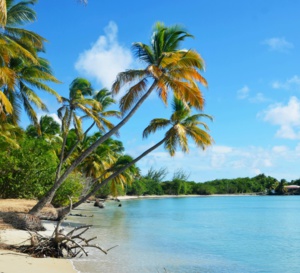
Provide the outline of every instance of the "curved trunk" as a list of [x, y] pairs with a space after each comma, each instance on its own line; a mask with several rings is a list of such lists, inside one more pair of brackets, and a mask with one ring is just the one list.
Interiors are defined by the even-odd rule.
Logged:
[[[100, 188], [104, 186], [110, 181], [127, 169], [133, 165], [148, 154], [157, 148], [165, 142], [167, 138], [166, 137], [160, 141], [156, 144], [147, 150], [139, 156], [129, 163], [124, 166], [104, 180], [100, 183], [95, 186], [92, 191], [90, 191], [87, 195], [83, 197], [77, 202], [73, 204], [73, 208], [75, 208], [82, 204], [83, 203], [90, 197], [96, 193]], [[96, 181], [100, 178], [97, 178], [92, 181], [92, 183], [98, 182]]]
[[142, 104], [148, 97], [154, 89], [158, 80], [154, 80], [154, 81], [149, 90], [145, 93], [128, 114], [127, 116], [112, 129], [96, 141], [89, 147], [76, 159], [74, 161], [65, 171], [55, 182], [51, 189], [47, 192], [45, 196], [39, 200], [39, 201], [29, 212], [30, 214], [35, 215], [43, 208], [46, 204], [51, 202], [57, 189], [58, 189], [68, 176], [78, 165], [102, 143], [114, 134], [124, 125], [128, 122], [128, 121], [135, 113]]

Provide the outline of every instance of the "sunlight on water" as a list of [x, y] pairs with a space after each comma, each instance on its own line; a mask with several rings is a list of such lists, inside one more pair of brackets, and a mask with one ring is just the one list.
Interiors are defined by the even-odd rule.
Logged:
[[93, 224], [89, 236], [98, 235], [98, 244], [106, 249], [118, 244], [118, 246], [105, 255], [94, 249], [89, 251], [90, 255], [86, 258], [82, 258], [75, 261], [76, 268], [83, 273], [108, 272], [112, 273], [151, 272], [164, 272], [235, 273], [260, 272], [285, 273], [300, 272], [300, 266], [297, 261], [300, 247], [300, 220], [298, 208], [300, 197], [296, 196], [264, 196], [243, 196], [239, 197], [209, 197], [156, 199], [123, 201], [120, 208], [116, 202], [108, 202], [105, 209], [101, 210], [92, 206], [92, 204], [86, 204], [76, 212], [95, 216], [83, 218], [69, 217], [69, 221], [75, 223], [79, 221], [85, 224]]

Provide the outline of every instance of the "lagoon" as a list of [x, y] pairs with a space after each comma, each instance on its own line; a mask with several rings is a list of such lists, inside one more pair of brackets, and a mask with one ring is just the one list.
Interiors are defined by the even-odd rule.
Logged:
[[83, 224], [92, 224], [93, 228], [89, 232], [89, 236], [97, 235], [100, 247], [109, 248], [117, 244], [118, 246], [105, 255], [92, 248], [88, 257], [75, 260], [74, 265], [81, 273], [123, 273], [146, 272], [229, 273], [267, 272], [278, 273], [287, 273], [300, 272], [299, 254], [300, 246], [300, 196], [209, 196], [207, 197], [195, 197], [131, 200], [122, 201], [122, 207], [118, 207], [119, 203], [112, 201], [108, 202], [105, 209], [96, 208], [89, 204], [84, 204], [76, 213], [95, 215], [91, 217], [68, 217], [72, 226], [79, 222]]

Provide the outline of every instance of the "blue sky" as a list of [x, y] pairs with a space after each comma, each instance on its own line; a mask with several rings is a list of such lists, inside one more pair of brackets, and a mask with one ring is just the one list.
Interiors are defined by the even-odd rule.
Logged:
[[[196, 38], [187, 40], [181, 47], [196, 49], [205, 60], [206, 70], [203, 74], [209, 84], [209, 89], [202, 88], [206, 102], [204, 112], [214, 117], [214, 123], [208, 122], [215, 144], [205, 151], [197, 150], [191, 142], [189, 154], [184, 155], [179, 151], [173, 159], [162, 148], [154, 151], [138, 164], [144, 174], [151, 167], [157, 168], [166, 167], [169, 171], [169, 178], [176, 171], [181, 169], [190, 174], [189, 180], [200, 182], [221, 178], [252, 177], [261, 173], [280, 179], [284, 178], [288, 180], [300, 178], [299, 170], [300, 154], [300, 37], [299, 32], [300, 18], [299, 14], [300, 2], [296, 0], [281, 1], [277, 0], [243, 0], [216, 1], [193, 0], [185, 2], [174, 0], [144, 2], [138, 1], [108, 1], [90, 0], [86, 7], [74, 0], [54, 1], [41, 1], [34, 7], [38, 16], [38, 21], [28, 27], [48, 39], [45, 57], [51, 62], [55, 75], [63, 84], [53, 86], [62, 96], [67, 96], [69, 83], [76, 77], [80, 76], [89, 79], [95, 88], [110, 87], [117, 73], [129, 68], [145, 67], [134, 59], [130, 49], [133, 42], [149, 43], [152, 27], [156, 21], [163, 21], [166, 25], [181, 24]], [[161, 103], [153, 94], [128, 124], [123, 127], [120, 133], [127, 152], [134, 157], [161, 139], [162, 134], [153, 135], [143, 141], [142, 132], [152, 118], [169, 116], [171, 110]], [[46, 101], [51, 114], [55, 115], [58, 105], [52, 97], [41, 95]], [[23, 126], [27, 126], [28, 122], [24, 117]]]

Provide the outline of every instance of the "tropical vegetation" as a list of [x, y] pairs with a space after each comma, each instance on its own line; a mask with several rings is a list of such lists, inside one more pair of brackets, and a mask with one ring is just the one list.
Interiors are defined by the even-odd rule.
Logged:
[[[45, 53], [45, 38], [25, 28], [25, 24], [35, 22], [36, 15], [32, 7], [38, 0], [15, 1], [11, 0], [0, 0], [0, 111], [0, 198], [34, 198], [39, 200], [29, 213], [36, 215], [48, 202], [58, 206], [66, 206], [71, 195], [74, 208], [93, 195], [100, 196], [130, 194], [142, 195], [157, 194], [198, 194], [268, 192], [285, 193], [285, 186], [288, 182], [261, 175], [251, 178], [242, 178], [230, 180], [219, 180], [202, 183], [188, 181], [188, 176], [183, 172], [174, 173], [172, 180], [163, 180], [166, 176], [167, 170], [163, 169], [157, 171], [151, 168], [144, 177], [135, 164], [155, 149], [161, 146], [173, 157], [179, 148], [186, 154], [189, 150], [189, 142], [193, 142], [197, 148], [204, 149], [214, 143], [209, 133], [209, 127], [203, 120], [211, 121], [212, 117], [204, 112], [204, 97], [200, 86], [207, 87], [207, 81], [202, 75], [204, 68], [204, 61], [197, 51], [182, 49], [181, 44], [192, 35], [179, 25], [167, 26], [158, 21], [154, 26], [150, 44], [139, 42], [133, 43], [133, 52], [143, 65], [140, 69], [130, 69], [117, 74], [111, 89], [103, 88], [96, 91], [88, 79], [77, 77], [70, 84], [67, 97], [60, 96], [49, 84], [58, 84], [59, 80], [54, 76], [48, 61], [40, 55]], [[168, 119], [163, 117], [153, 119], [143, 132], [143, 137], [147, 138], [158, 131], [166, 130], [161, 140], [134, 158], [127, 154], [121, 141], [116, 139], [120, 129], [135, 115], [142, 104], [152, 93], [156, 93], [165, 105], [171, 104], [172, 114]], [[55, 97], [61, 105], [57, 111], [58, 121], [50, 115], [39, 117], [36, 110], [47, 112], [47, 107], [41, 98], [40, 92], [46, 92]], [[23, 111], [32, 123], [25, 129], [20, 126]], [[119, 110], [114, 109], [116, 102], [112, 96], [120, 94], [121, 89], [126, 91], [119, 101]]]

